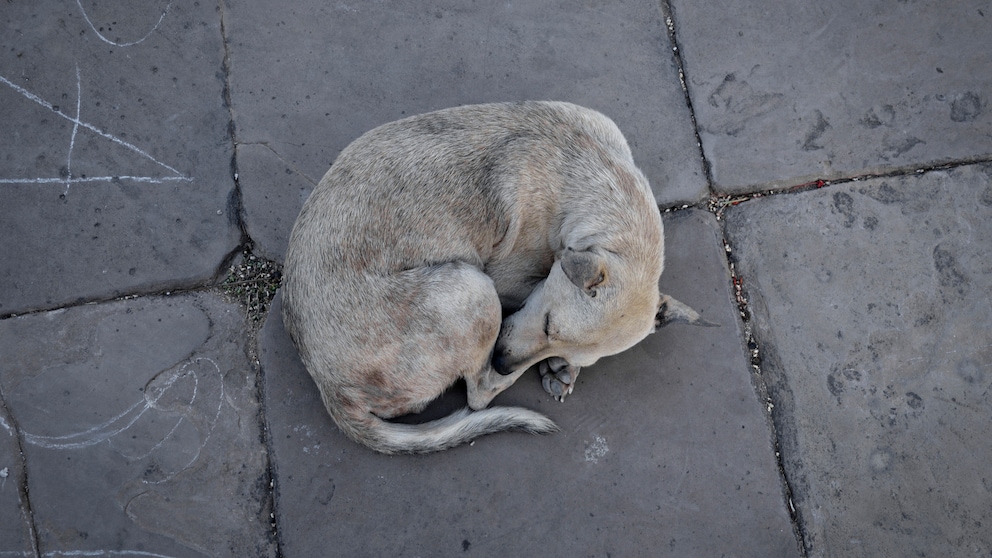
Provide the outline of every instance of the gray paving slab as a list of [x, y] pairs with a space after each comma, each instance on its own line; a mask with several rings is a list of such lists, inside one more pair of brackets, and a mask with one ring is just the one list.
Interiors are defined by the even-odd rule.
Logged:
[[689, 89], [701, 138], [717, 189], [728, 192], [802, 183], [810, 179], [860, 175], [992, 156], [992, 9], [986, 0], [965, 0], [951, 3], [932, 0], [803, 2], [769, 3], [758, 0], [703, 2], [671, 0]]
[[3, 556], [5, 552], [28, 556], [33, 554], [33, 532], [29, 515], [26, 495], [23, 490], [25, 477], [22, 458], [13, 420], [3, 404], [2, 391], [0, 391], [0, 542], [0, 556]]
[[0, 316], [53, 308], [81, 301], [113, 298], [124, 294], [198, 285], [210, 280], [240, 241], [231, 171], [232, 145], [228, 135], [229, 111], [224, 105], [223, 45], [216, 6], [209, 2], [146, 2], [139, 7], [117, 3], [41, 1], [7, 3], [0, 14], [0, 197], [0, 236], [8, 240], [0, 258]]
[[260, 254], [281, 261], [290, 227], [312, 185], [324, 174], [340, 150], [364, 132], [380, 124], [406, 116], [462, 104], [530, 99], [571, 101], [597, 109], [613, 118], [629, 139], [636, 160], [652, 183], [661, 205], [697, 202], [708, 193], [702, 164], [664, 21], [657, 3], [626, 0], [606, 3], [568, 2], [467, 3], [451, 0], [335, 3], [308, 1], [289, 5], [258, 0], [227, 1], [226, 16], [231, 37], [232, 97], [237, 122], [239, 175], [244, 192], [246, 224]]
[[[0, 321], [0, 384], [8, 416], [0, 433], [0, 468], [17, 469], [7, 440], [15, 429], [23, 447], [33, 519], [41, 555], [76, 555], [213, 556], [274, 556], [266, 451], [262, 438], [256, 374], [246, 355], [247, 333], [241, 308], [208, 294], [167, 297], [152, 297], [38, 313]], [[0, 517], [9, 520], [19, 478], [0, 479]], [[22, 520], [20, 529], [1, 527], [15, 535], [0, 542], [0, 555], [15, 555], [26, 546]]]
[[[383, 456], [345, 439], [328, 416], [280, 321], [278, 298], [260, 335], [260, 354], [266, 385], [266, 409], [276, 490], [276, 511], [283, 553], [288, 556], [418, 556], [422, 555], [547, 556], [611, 555], [618, 556], [796, 556], [798, 552], [772, 450], [769, 426], [750, 380], [750, 368], [741, 344], [718, 224], [711, 214], [690, 210], [666, 219], [668, 264], [661, 287], [724, 325], [719, 328], [668, 327], [623, 354], [604, 360], [583, 372], [575, 391], [563, 405], [551, 400], [542, 390], [537, 374], [525, 376], [495, 402], [522, 405], [548, 414], [563, 428], [561, 433], [540, 437], [505, 432], [448, 451], [424, 456]], [[440, 409], [464, 406], [464, 388], [443, 398]]]
[[728, 210], [727, 229], [748, 294], [781, 440], [783, 460], [810, 556], [975, 556], [992, 554], [992, 475], [988, 425], [992, 410], [992, 268], [988, 257], [992, 234], [992, 165], [978, 165], [914, 176], [856, 182], [798, 195], [762, 198]]

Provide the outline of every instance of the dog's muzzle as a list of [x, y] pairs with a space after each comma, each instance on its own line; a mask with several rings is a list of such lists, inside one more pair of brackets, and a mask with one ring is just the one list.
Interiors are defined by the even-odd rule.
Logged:
[[505, 353], [497, 349], [493, 353], [491, 361], [492, 367], [501, 375], [510, 375], [514, 370], [513, 362], [511, 363]]

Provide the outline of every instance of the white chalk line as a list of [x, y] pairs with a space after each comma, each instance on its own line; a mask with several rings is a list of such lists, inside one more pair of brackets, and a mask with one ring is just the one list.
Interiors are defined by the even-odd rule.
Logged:
[[74, 118], [61, 112], [56, 106], [0, 75], [0, 82], [5, 84], [33, 102], [51, 110], [57, 115], [73, 123], [73, 129], [70, 141], [70, 163], [75, 138], [80, 126], [131, 151], [140, 155], [174, 174], [172, 177], [139, 177], [126, 175], [113, 177], [97, 177], [73, 178], [70, 171], [66, 179], [32, 178], [12, 178], [0, 179], [0, 183], [9, 184], [35, 184], [56, 183], [65, 184], [67, 192], [70, 184], [85, 182], [93, 182], [117, 179], [141, 182], [158, 183], [169, 181], [192, 181], [192, 177], [185, 177], [176, 169], [156, 159], [150, 154], [138, 147], [117, 137], [105, 132], [93, 125], [82, 121], [79, 116], [81, 101], [81, 79], [77, 65], [77, 116]]
[[[177, 476], [183, 471], [190, 468], [199, 458], [203, 449], [207, 445], [219, 419], [225, 397], [223, 378], [218, 365], [212, 360], [206, 357], [199, 357], [192, 362], [197, 363], [204, 359], [213, 366], [220, 383], [220, 392], [217, 397], [217, 409], [202, 440], [191, 459], [183, 466], [173, 473], [168, 475], [157, 481], [142, 479], [142, 483], [153, 485], [162, 484], [171, 480]], [[142, 458], [146, 457], [164, 445], [165, 441], [177, 430], [185, 417], [181, 417], [171, 431], [164, 437]], [[191, 372], [194, 382], [194, 392], [188, 404], [190, 408], [196, 399], [199, 381], [195, 372]], [[189, 363], [183, 367], [181, 373], [184, 373]], [[164, 393], [168, 389], [162, 389]]]
[[54, 183], [63, 184], [67, 183], [71, 184], [97, 182], [120, 181], [129, 181], [147, 183], [155, 183], [176, 182], [178, 181], [189, 182], [194, 179], [187, 177], [158, 177], [140, 176], [120, 175], [118, 176], [105, 176], [73, 178], [69, 179], [55, 178], [9, 179], [0, 178], [0, 184], [49, 184]]
[[[120, 414], [104, 422], [84, 431], [58, 436], [44, 436], [21, 432], [26, 442], [43, 448], [63, 450], [78, 449], [98, 444], [119, 434], [131, 427], [149, 410], [155, 408], [156, 403], [165, 393], [184, 374], [188, 363], [179, 370], [175, 372], [168, 378], [159, 392], [151, 396], [146, 392], [145, 397]], [[140, 407], [140, 411], [122, 426], [118, 427], [113, 426], [123, 420]], [[79, 442], [66, 442], [77, 438], [86, 438]]]
[[51, 103], [42, 99], [36, 95], [12, 82], [0, 74], [0, 82], [6, 84], [27, 98], [46, 108], [50, 109], [59, 116], [79, 126], [81, 126], [138, 154], [166, 169], [178, 176], [182, 174], [176, 169], [166, 164], [159, 161], [148, 153], [136, 146], [107, 133], [92, 125], [75, 118], [70, 117], [59, 110]]
[[[218, 403], [216, 412], [211, 420], [204, 437], [193, 456], [185, 465], [179, 468], [176, 472], [156, 481], [142, 480], [143, 484], [162, 484], [174, 478], [181, 472], [192, 466], [198, 459], [203, 449], [207, 444], [219, 418], [223, 405], [223, 401], [225, 397], [223, 380], [221, 376], [219, 367], [212, 359], [201, 357], [192, 361], [197, 363], [201, 360], [206, 360], [213, 366], [220, 381], [220, 392], [217, 398]], [[149, 456], [163, 445], [181, 425], [185, 417], [181, 417], [169, 432], [153, 447], [143, 455], [130, 458], [134, 459], [143, 459]], [[191, 408], [195, 401], [198, 393], [199, 379], [194, 370], [190, 374], [194, 382], [193, 394], [186, 406]], [[184, 375], [189, 363], [187, 363], [180, 372], [179, 376]], [[171, 379], [170, 383], [163, 389], [163, 394], [175, 380]], [[154, 400], [157, 402], [160, 397]]]
[[8, 435], [12, 436], [16, 435], [13, 429], [6, 421], [3, 417], [4, 416], [0, 416], [0, 426], [1, 426], [7, 431]]
[[[173, 556], [144, 551], [134, 550], [55, 550], [45, 552], [40, 555], [47, 558], [70, 557], [97, 557], [101, 556], [122, 557], [167, 558], [174, 558]], [[0, 558], [25, 558], [34, 557], [35, 553], [24, 551], [0, 551]]]
[[127, 47], [137, 45], [144, 41], [156, 31], [171, 8], [172, 2], [169, 2], [158, 20], [152, 28], [146, 35], [135, 41], [126, 43], [120, 43], [107, 39], [96, 27], [89, 18], [87, 13], [80, 0], [77, 0], [77, 4], [84, 18], [96, 35], [103, 41], [109, 44], [120, 47]]
[[72, 176], [71, 166], [72, 154], [74, 147], [74, 143], [77, 133], [79, 124], [78, 123], [81, 113], [81, 82], [78, 64], [77, 63], [75, 68], [76, 72], [77, 97], [76, 110], [76, 114], [70, 139], [70, 143], [67, 158], [67, 173], [65, 187], [63, 196], [67, 195], [70, 187], [70, 182], [68, 181]]
[[[166, 440], [172, 436], [183, 422], [185, 417], [180, 417], [176, 422], [172, 429], [156, 444], [144, 454], [135, 456], [126, 456], [132, 459], [143, 459], [149, 456], [156, 450], [163, 446]], [[180, 370], [179, 374], [170, 379], [162, 389], [160, 394], [151, 403], [151, 407], [155, 408], [155, 404], [161, 397], [179, 378], [183, 376], [188, 365], [188, 363]], [[195, 401], [198, 393], [199, 383], [199, 379], [194, 371], [190, 375], [193, 381], [193, 393], [186, 405], [191, 408]], [[124, 454], [124, 449], [117, 450]], [[112, 444], [112, 441], [107, 443]]]
[[[146, 393], [144, 398], [113, 418], [86, 430], [59, 436], [43, 436], [21, 431], [23, 438], [27, 443], [47, 449], [64, 450], [80, 449], [105, 442], [112, 443], [112, 438], [124, 432], [132, 426], [150, 409], [158, 409], [157, 405], [162, 396], [181, 378], [188, 374], [194, 381], [193, 393], [186, 405], [191, 409], [198, 395], [199, 379], [196, 372], [189, 367], [205, 361], [212, 365], [220, 384], [220, 392], [217, 397], [217, 408], [206, 429], [206, 433], [191, 459], [176, 471], [159, 480], [152, 481], [145, 479], [141, 481], [146, 484], [162, 484], [174, 478], [181, 472], [192, 466], [199, 458], [203, 449], [207, 445], [221, 413], [225, 396], [223, 380], [219, 367], [211, 358], [199, 357], [186, 363], [178, 370], [169, 375], [156, 393]], [[165, 436], [143, 455], [126, 457], [137, 460], [146, 458], [161, 447], [176, 431], [186, 418], [182, 416]]]
[[[82, 448], [98, 444], [124, 431], [134, 424], [150, 407], [147, 403], [129, 422], [120, 428], [104, 431], [142, 406], [140, 401], [127, 410], [107, 421], [88, 430], [60, 436], [48, 436], [36, 435], [22, 431], [23, 439], [30, 444], [49, 449], [65, 450]], [[70, 439], [86, 437], [82, 442], [66, 442]]]

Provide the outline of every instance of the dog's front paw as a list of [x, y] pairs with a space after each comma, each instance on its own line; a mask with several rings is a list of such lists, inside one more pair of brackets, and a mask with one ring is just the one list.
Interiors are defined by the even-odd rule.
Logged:
[[539, 363], [539, 368], [542, 378], [542, 384], [545, 390], [557, 400], [563, 402], [565, 397], [572, 393], [578, 375], [580, 370], [580, 366], [573, 366], [563, 359], [558, 357], [552, 357]]

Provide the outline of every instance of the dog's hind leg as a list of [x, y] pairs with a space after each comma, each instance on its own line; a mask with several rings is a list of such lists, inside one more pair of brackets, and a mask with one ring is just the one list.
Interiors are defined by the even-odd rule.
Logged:
[[491, 352], [501, 327], [502, 313], [499, 298], [492, 280], [476, 267], [464, 262], [449, 262], [402, 272], [390, 286], [388, 295], [382, 299], [390, 328], [398, 330], [394, 342], [381, 347], [375, 357], [400, 364], [390, 366], [390, 386], [380, 394], [369, 393], [369, 399], [375, 401], [372, 411], [381, 417], [388, 418], [411, 412], [418, 412], [460, 377], [466, 378], [471, 402], [478, 383], [479, 371], [489, 367]]
[[436, 288], [430, 290], [431, 294], [426, 304], [439, 310], [448, 319], [446, 340], [450, 343], [455, 340], [438, 358], [438, 363], [447, 362], [447, 366], [460, 368], [467, 384], [469, 408], [476, 411], [486, 408], [495, 396], [510, 386], [525, 370], [504, 376], [497, 373], [491, 366], [491, 353], [496, 341], [502, 321], [502, 311], [498, 295], [491, 278], [475, 268], [466, 264], [454, 263], [441, 266], [433, 271]]
[[[556, 431], [557, 427], [550, 419], [536, 412], [516, 407], [486, 407], [493, 397], [511, 384], [522, 372], [503, 377], [492, 369], [490, 362], [492, 349], [501, 325], [500, 303], [492, 279], [467, 263], [453, 262], [408, 270], [392, 276], [381, 300], [383, 312], [391, 318], [388, 328], [403, 333], [366, 358], [373, 367], [355, 375], [352, 388], [359, 392], [327, 406], [344, 431], [354, 439], [384, 453], [438, 451], [488, 434], [509, 430], [520, 430], [536, 434]], [[471, 411], [463, 409], [444, 418], [416, 425], [393, 423], [384, 419], [420, 410], [460, 376], [466, 378]], [[347, 405], [349, 399], [363, 405]]]

